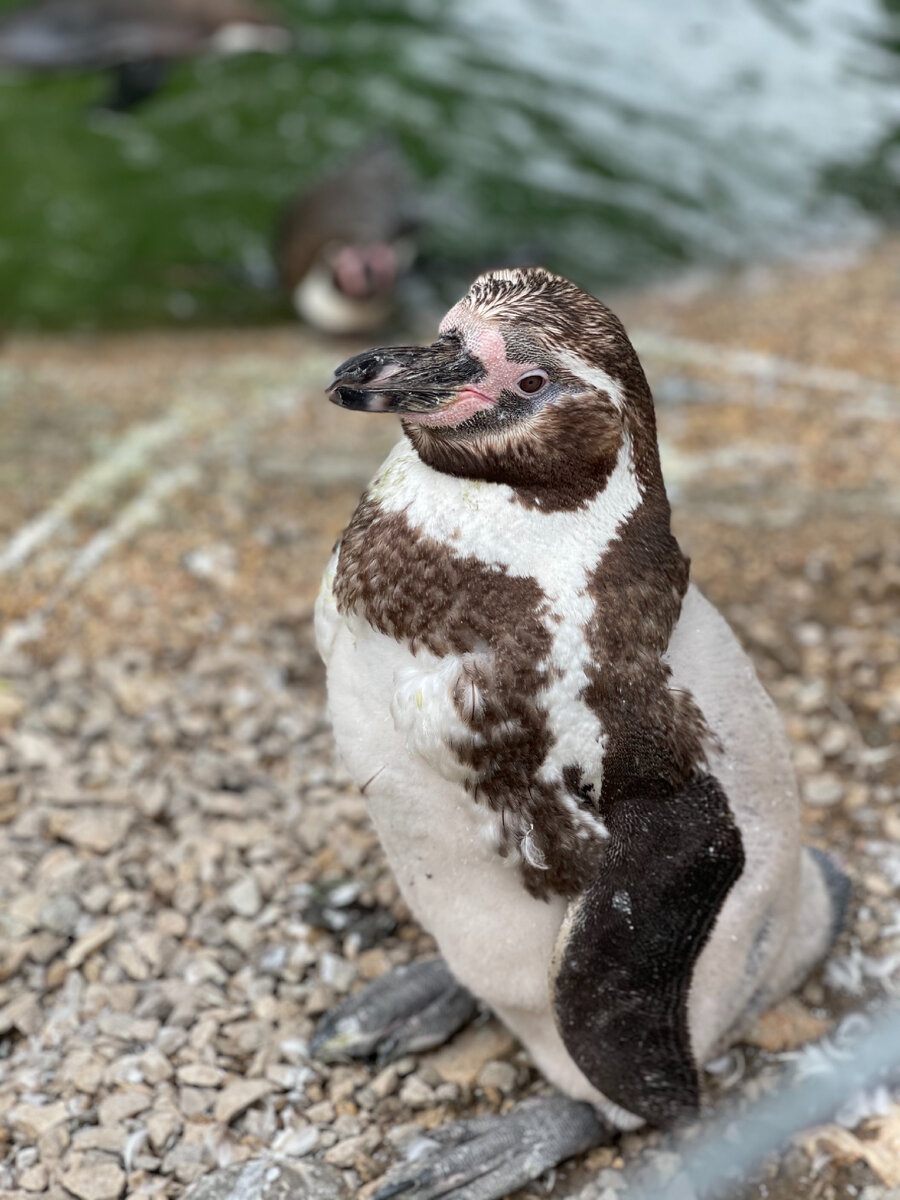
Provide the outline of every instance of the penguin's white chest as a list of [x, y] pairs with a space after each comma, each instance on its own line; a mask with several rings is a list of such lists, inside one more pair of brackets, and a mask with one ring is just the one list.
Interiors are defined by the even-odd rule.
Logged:
[[[382, 843], [408, 904], [436, 939], [456, 976], [496, 1009], [548, 1009], [548, 969], [566, 902], [559, 896], [537, 901], [524, 888], [516, 854], [501, 856], [497, 846], [511, 844], [539, 871], [540, 855], [531, 861], [528, 824], [511, 811], [496, 812], [472, 795], [471, 778], [460, 744], [478, 751], [478, 713], [482, 685], [491, 697], [491, 674], [504, 666], [493, 657], [516, 640], [517, 613], [509, 612], [502, 635], [468, 653], [436, 655], [403, 639], [378, 632], [359, 612], [338, 613], [333, 593], [334, 562], [326, 575], [317, 610], [317, 637], [328, 668], [329, 702], [337, 742], [349, 772], [364, 791]], [[508, 489], [438, 475], [421, 464], [410, 447], [401, 444], [385, 464], [369, 493], [385, 511], [403, 512], [414, 528], [458, 558], [475, 560], [500, 579], [530, 578], [540, 592], [545, 660], [534, 700], [546, 728], [546, 749], [536, 775], [538, 785], [551, 785], [583, 838], [606, 839], [604, 824], [557, 785], [567, 764], [578, 763], [588, 781], [601, 778], [604, 743], [602, 725], [583, 699], [589, 655], [584, 629], [592, 608], [587, 575], [640, 498], [626, 446], [605, 492], [586, 510], [573, 514], [532, 512], [512, 502]], [[402, 603], [407, 603], [420, 581], [410, 577]]]
[[496, 1009], [512, 1006], [539, 1008], [547, 1004], [547, 971], [564, 909], [563, 900], [534, 901], [525, 891], [515, 865], [497, 855], [493, 816], [470, 796], [453, 776], [462, 769], [447, 758], [446, 739], [458, 720], [452, 694], [461, 662], [411, 654], [403, 645], [370, 630], [358, 638], [348, 624], [336, 630], [329, 663], [331, 715], [346, 767], [363, 789], [382, 844], [407, 903], [425, 928], [435, 937], [455, 975]]

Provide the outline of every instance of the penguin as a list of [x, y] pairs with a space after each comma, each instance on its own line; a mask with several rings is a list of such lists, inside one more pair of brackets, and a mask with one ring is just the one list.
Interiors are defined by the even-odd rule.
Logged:
[[255, 0], [44, 0], [9, 13], [0, 23], [0, 65], [35, 71], [107, 69], [113, 73], [112, 91], [101, 107], [121, 113], [133, 109], [160, 89], [171, 61], [203, 54], [232, 54], [256, 51], [279, 53], [290, 49], [292, 38], [284, 23]]
[[362, 791], [403, 896], [418, 920], [434, 936], [442, 957], [378, 979], [323, 1020], [312, 1047], [321, 1058], [422, 1049], [455, 1031], [471, 1014], [462, 999], [475, 996], [519, 1039], [556, 1093], [504, 1116], [482, 1117], [431, 1133], [432, 1153], [392, 1170], [376, 1195], [481, 1200], [504, 1196], [570, 1156], [644, 1124], [669, 1127], [699, 1111], [702, 1066], [729, 1046], [758, 1015], [799, 983], [827, 953], [846, 913], [849, 883], [835, 861], [801, 844], [797, 788], [782, 722], [728, 624], [690, 579], [689, 564], [671, 529], [650, 388], [625, 328], [607, 307], [566, 279], [537, 267], [487, 272], [445, 316], [433, 345], [372, 349], [338, 366], [329, 397], [342, 408], [399, 415], [403, 436], [366, 490], [330, 561], [316, 606], [316, 637], [327, 671], [329, 710], [340, 755]]
[[283, 214], [276, 233], [275, 256], [282, 288], [289, 297], [299, 318], [321, 331], [336, 336], [371, 332], [384, 324], [394, 311], [396, 285], [416, 257], [415, 236], [418, 224], [415, 201], [408, 171], [397, 147], [383, 138], [362, 147], [353, 156], [298, 197]]

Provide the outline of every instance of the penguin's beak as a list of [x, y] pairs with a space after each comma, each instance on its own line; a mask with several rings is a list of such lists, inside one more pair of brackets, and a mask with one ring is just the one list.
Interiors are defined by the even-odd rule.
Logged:
[[367, 351], [346, 361], [336, 369], [334, 381], [328, 389], [329, 398], [336, 404], [348, 409], [405, 414], [432, 414], [449, 406], [468, 388], [475, 388], [486, 374], [484, 366], [467, 350], [458, 336], [448, 335], [427, 346], [381, 348]]

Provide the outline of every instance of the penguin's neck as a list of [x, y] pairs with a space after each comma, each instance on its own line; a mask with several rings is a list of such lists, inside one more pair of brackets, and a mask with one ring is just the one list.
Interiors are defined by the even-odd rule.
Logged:
[[584, 588], [585, 573], [595, 568], [610, 544], [644, 501], [642, 486], [635, 469], [632, 444], [627, 435], [622, 441], [604, 486], [588, 502], [574, 510], [545, 511], [521, 502], [514, 487], [445, 473], [424, 463], [406, 439], [394, 448], [368, 491], [368, 499], [385, 512], [403, 513], [412, 529], [442, 545], [456, 557], [472, 557], [515, 575], [536, 577], [558, 594]]

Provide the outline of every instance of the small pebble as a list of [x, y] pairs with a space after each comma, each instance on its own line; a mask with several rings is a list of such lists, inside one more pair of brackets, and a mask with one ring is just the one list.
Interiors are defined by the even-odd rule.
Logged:
[[813, 807], [820, 808], [828, 808], [840, 803], [845, 793], [844, 785], [837, 777], [829, 773], [825, 773], [805, 780], [803, 787], [803, 797], [806, 803]]

